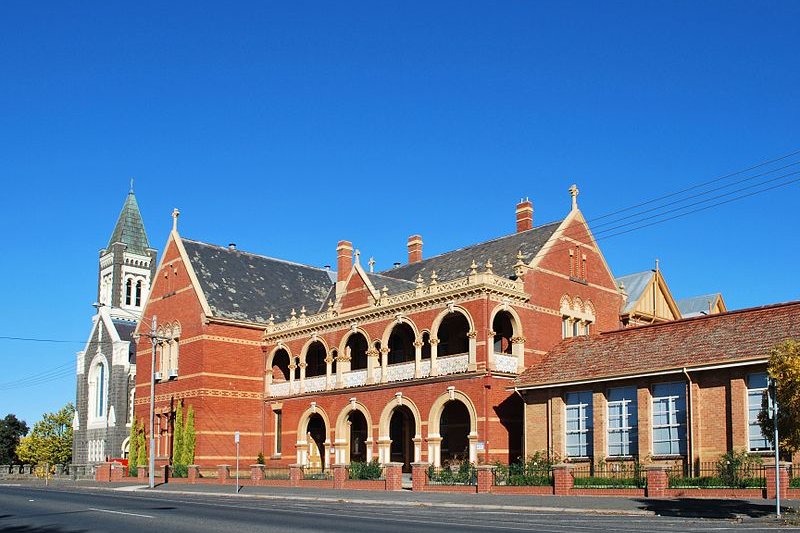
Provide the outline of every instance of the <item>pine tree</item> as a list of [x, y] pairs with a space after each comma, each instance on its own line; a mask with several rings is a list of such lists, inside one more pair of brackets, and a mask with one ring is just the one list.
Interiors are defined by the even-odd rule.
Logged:
[[138, 447], [139, 442], [138, 435], [138, 431], [139, 427], [137, 421], [134, 419], [131, 424], [129, 439], [128, 468], [129, 476], [137, 476], [137, 471]]
[[147, 455], [147, 443], [145, 435], [145, 428], [143, 423], [141, 423], [138, 432], [138, 441], [137, 450], [138, 454], [136, 462], [138, 466], [144, 466], [148, 464]]
[[184, 433], [183, 412], [181, 404], [178, 403], [175, 413], [173, 435], [173, 450], [172, 465], [185, 465], [184, 456]]
[[186, 426], [183, 437], [183, 449], [184, 447], [183, 459], [187, 465], [194, 464], [195, 450], [196, 439], [194, 423], [194, 412], [192, 407], [190, 404], [187, 411], [187, 417]]

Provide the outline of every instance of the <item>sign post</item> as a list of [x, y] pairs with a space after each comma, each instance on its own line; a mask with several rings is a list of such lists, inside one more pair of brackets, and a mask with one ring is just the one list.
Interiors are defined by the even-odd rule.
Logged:
[[779, 444], [778, 415], [777, 386], [778, 386], [776, 378], [769, 378], [769, 385], [768, 389], [770, 406], [772, 411], [774, 430], [775, 469], [776, 503], [776, 513], [777, 517], [781, 517], [780, 495], [780, 477]]
[[236, 431], [234, 436], [236, 447], [236, 482], [235, 493], [238, 494], [239, 490], [239, 454], [240, 432]]

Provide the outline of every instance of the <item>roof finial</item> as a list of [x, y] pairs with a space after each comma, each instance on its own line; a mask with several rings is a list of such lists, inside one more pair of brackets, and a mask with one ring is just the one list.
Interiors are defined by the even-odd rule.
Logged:
[[655, 261], [655, 271], [658, 272], [659, 272], [659, 258], [656, 258]]
[[130, 181], [130, 188], [129, 193], [132, 194], [134, 193], [134, 178], [131, 178]]
[[172, 214], [173, 222], [173, 226], [172, 231], [177, 233], [178, 218], [180, 214], [179, 210], [176, 208], [174, 208]]
[[357, 264], [360, 264], [360, 252], [357, 248], [355, 251], [355, 260]]
[[374, 267], [376, 263], [374, 257], [370, 257], [369, 261], [368, 262], [370, 274], [374, 272]]
[[579, 193], [579, 190], [576, 184], [572, 184], [568, 189], [570, 193], [572, 201], [572, 208], [573, 210], [577, 209], [577, 197]]

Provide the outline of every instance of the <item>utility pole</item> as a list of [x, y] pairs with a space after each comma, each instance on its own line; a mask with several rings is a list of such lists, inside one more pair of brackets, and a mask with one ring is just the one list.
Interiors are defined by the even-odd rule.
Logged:
[[235, 493], [238, 494], [239, 490], [239, 454], [240, 432], [238, 431], [235, 432], [236, 456], [236, 486]]
[[156, 334], [157, 320], [157, 316], [153, 314], [150, 334], [152, 347], [150, 381], [150, 429], [149, 440], [150, 444], [149, 463], [149, 488], [154, 489], [154, 472], [155, 454], [154, 445], [155, 441], [154, 434], [154, 408], [155, 396], [154, 392], [155, 380], [155, 368], [157, 340]]

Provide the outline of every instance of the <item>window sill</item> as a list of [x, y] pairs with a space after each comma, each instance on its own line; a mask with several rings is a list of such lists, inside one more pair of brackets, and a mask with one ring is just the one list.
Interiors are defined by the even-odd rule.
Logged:
[[776, 451], [772, 450], [748, 450], [747, 454], [751, 456], [766, 457], [773, 457]]
[[605, 459], [606, 462], [624, 462], [637, 461], [639, 456], [631, 455], [620, 455], [618, 456], [607, 456]]
[[590, 463], [592, 462], [592, 458], [590, 457], [566, 457], [564, 461], [566, 463]]
[[569, 277], [570, 281], [576, 282], [584, 285], [588, 285], [588, 280], [571, 276]]
[[666, 460], [685, 459], [685, 456], [680, 454], [667, 454], [663, 455], [655, 455], [651, 456], [652, 461], [653, 460]]
[[282, 458], [282, 454], [281, 453], [277, 453], [270, 456], [270, 459], [273, 460], [279, 460]]

